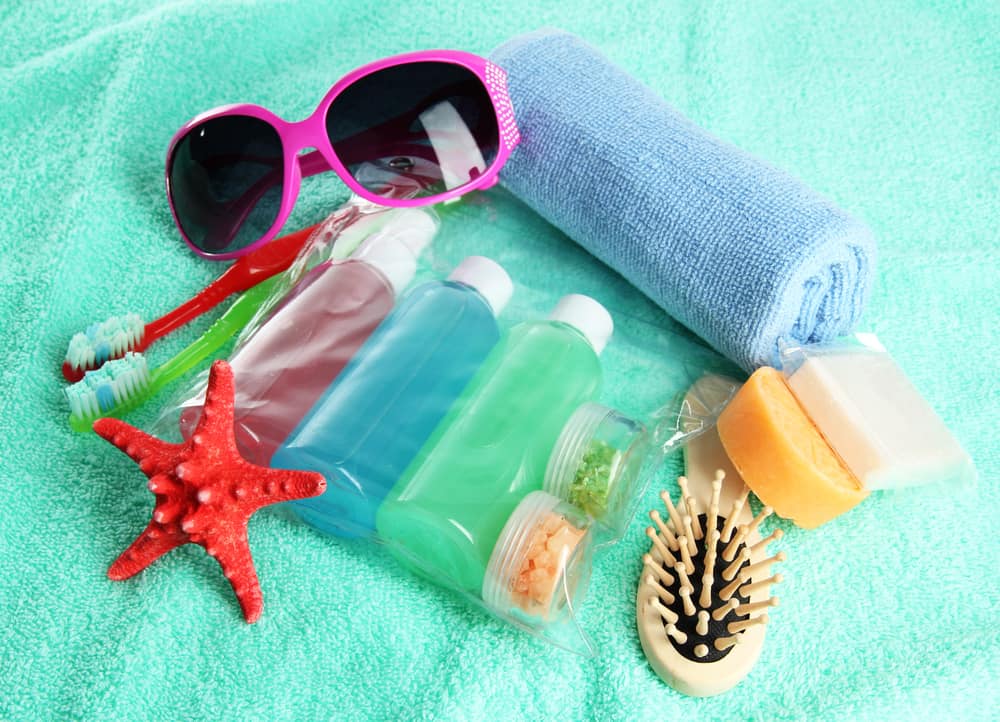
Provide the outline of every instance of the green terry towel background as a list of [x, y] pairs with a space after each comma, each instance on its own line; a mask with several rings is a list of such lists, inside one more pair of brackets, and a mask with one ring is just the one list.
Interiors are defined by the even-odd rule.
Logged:
[[[664, 719], [996, 719], [999, 713], [1000, 623], [998, 464], [1000, 249], [998, 242], [1000, 13], [995, 2], [682, 2], [678, 0], [583, 0], [571, 4], [440, 2], [162, 2], [41, 0], [3, 3], [0, 16], [0, 719]], [[575, 31], [706, 129], [792, 172], [871, 224], [881, 242], [878, 278], [862, 328], [876, 332], [972, 455], [981, 473], [978, 487], [953, 493], [934, 488], [875, 495], [857, 509], [814, 532], [787, 528], [785, 578], [760, 661], [745, 681], [726, 695], [704, 700], [683, 697], [656, 679], [642, 656], [634, 625], [634, 592], [646, 539], [636, 518], [623, 542], [598, 560], [582, 621], [593, 633], [600, 655], [586, 660], [545, 645], [407, 574], [363, 546], [330, 540], [266, 510], [252, 519], [249, 536], [266, 600], [262, 621], [247, 626], [218, 567], [193, 545], [175, 551], [126, 584], [107, 581], [106, 568], [147, 522], [153, 500], [137, 467], [106, 443], [68, 431], [58, 369], [69, 337], [91, 322], [133, 309], [151, 319], [196, 291], [222, 269], [188, 253], [172, 225], [162, 186], [164, 151], [171, 135], [190, 116], [224, 102], [257, 102], [292, 120], [306, 116], [338, 77], [360, 64], [397, 52], [441, 46], [487, 53], [506, 38], [545, 25]], [[460, 206], [445, 226], [501, 258], [520, 282], [594, 293], [614, 307], [671, 328], [652, 304], [501, 190]], [[347, 195], [332, 177], [309, 179], [290, 227], [317, 220]], [[542, 273], [530, 253], [531, 243], [573, 260]], [[680, 469], [672, 458], [642, 500], [647, 510]], [[154, 349], [159, 362], [205, 327], [206, 319]], [[669, 363], [699, 367], [707, 357], [692, 350]], [[623, 385], [614, 391], [621, 404], [649, 390]], [[129, 419], [147, 427], [156, 414], [151, 407]]]

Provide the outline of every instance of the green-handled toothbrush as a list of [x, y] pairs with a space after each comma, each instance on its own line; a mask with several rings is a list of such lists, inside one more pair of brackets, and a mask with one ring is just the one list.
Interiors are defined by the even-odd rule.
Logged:
[[236, 299], [219, 319], [214, 322], [204, 334], [162, 365], [150, 370], [142, 353], [127, 353], [124, 357], [104, 364], [100, 369], [88, 372], [82, 380], [67, 387], [65, 391], [70, 407], [70, 425], [75, 431], [89, 432], [95, 419], [109, 416], [120, 417], [136, 408], [163, 388], [215, 353], [250, 321], [269, 296], [281, 277], [275, 276], [249, 289]]

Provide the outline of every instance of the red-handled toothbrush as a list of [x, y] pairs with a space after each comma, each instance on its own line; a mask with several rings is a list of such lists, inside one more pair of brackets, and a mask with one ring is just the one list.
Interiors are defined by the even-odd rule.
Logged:
[[76, 334], [71, 340], [61, 372], [68, 382], [80, 381], [86, 372], [99, 367], [108, 360], [122, 357], [127, 352], [142, 352], [155, 341], [216, 306], [232, 294], [244, 291], [288, 268], [311, 235], [321, 224], [317, 224], [279, 238], [240, 258], [194, 297], [147, 325], [134, 313], [113, 317], [102, 323], [94, 323], [84, 332]]

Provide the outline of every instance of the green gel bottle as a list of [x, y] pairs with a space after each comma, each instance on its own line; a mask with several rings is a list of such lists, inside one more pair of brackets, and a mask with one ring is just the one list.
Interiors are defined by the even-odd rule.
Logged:
[[613, 331], [612, 319], [603, 306], [586, 296], [572, 295], [562, 298], [547, 320], [521, 323], [504, 336], [380, 506], [376, 518], [377, 531], [390, 550], [406, 566], [437, 582], [480, 596], [490, 556], [511, 514], [528, 493], [542, 489], [551, 453], [565, 425], [577, 409], [597, 396], [601, 383], [600, 354]]

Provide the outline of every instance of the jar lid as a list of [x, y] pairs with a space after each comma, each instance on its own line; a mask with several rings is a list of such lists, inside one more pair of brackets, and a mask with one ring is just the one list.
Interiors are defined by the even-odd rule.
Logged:
[[504, 616], [512, 616], [531, 624], [558, 622], [565, 615], [570, 614], [582, 598], [589, 582], [591, 547], [591, 534], [587, 517], [576, 508], [543, 491], [536, 491], [527, 495], [514, 510], [504, 527], [491, 555], [484, 580], [482, 596], [487, 606]]
[[593, 517], [603, 526], [620, 533], [628, 523], [637, 493], [641, 469], [650, 448], [649, 434], [643, 424], [615, 410], [597, 403], [588, 403], [579, 407], [565, 424], [549, 458], [543, 487], [545, 491], [572, 504]]

